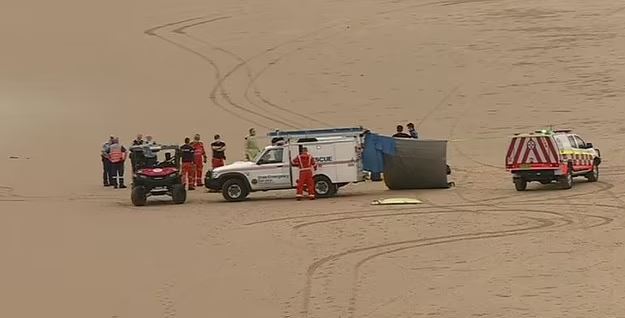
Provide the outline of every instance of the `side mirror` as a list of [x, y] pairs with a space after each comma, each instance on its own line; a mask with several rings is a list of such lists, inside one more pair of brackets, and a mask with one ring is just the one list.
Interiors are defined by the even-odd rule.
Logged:
[[593, 144], [591, 143], [586, 143], [585, 148], [586, 149], [590, 149], [594, 148]]

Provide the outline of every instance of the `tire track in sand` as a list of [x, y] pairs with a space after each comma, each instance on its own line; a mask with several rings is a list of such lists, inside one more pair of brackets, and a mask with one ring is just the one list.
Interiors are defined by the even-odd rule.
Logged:
[[[185, 23], [202, 19], [202, 17], [199, 17], [172, 22], [150, 28], [144, 31], [145, 35], [153, 36], [191, 54], [196, 56], [205, 62], [209, 64], [214, 71], [216, 84], [212, 89], [209, 97], [216, 106], [235, 117], [262, 128], [269, 129], [272, 128], [247, 115], [248, 110], [237, 105], [230, 104], [233, 108], [244, 111], [242, 114], [221, 103], [216, 97], [216, 91], [219, 90], [223, 96], [229, 96], [223, 84], [221, 72], [220, 68], [216, 62], [208, 56], [197, 50], [177, 42], [157, 32], [165, 28], [172, 27]], [[228, 16], [207, 19], [204, 24], [212, 22], [215, 22], [229, 18], [231, 18]], [[193, 25], [199, 25], [201, 24], [195, 23]]]
[[[311, 296], [315, 273], [324, 265], [351, 255], [388, 248], [402, 249], [406, 244], [405, 248], [412, 248], [446, 244], [465, 241], [469, 241], [510, 236], [529, 234], [541, 229], [556, 226], [556, 222], [551, 220], [542, 218], [526, 218], [535, 221], [539, 224], [537, 225], [509, 230], [474, 232], [426, 238], [422, 238], [381, 244], [358, 248], [351, 249], [324, 257], [309, 265], [306, 274], [306, 280], [305, 285], [302, 291], [302, 308], [300, 312], [301, 317], [308, 317], [310, 313]], [[352, 317], [355, 309], [351, 308], [351, 303], [348, 311]], [[569, 224], [566, 221], [564, 225]]]
[[[307, 122], [314, 122], [326, 126], [332, 126], [332, 124], [307, 115], [303, 113], [293, 111], [289, 108], [278, 104], [264, 97], [256, 85], [260, 77], [272, 67], [285, 57], [293, 53], [299, 52], [306, 48], [312, 47], [312, 44], [300, 46], [281, 55], [270, 61], [259, 71], [254, 74], [250, 65], [251, 62], [261, 57], [266, 56], [281, 47], [296, 43], [303, 40], [307, 37], [317, 34], [326, 29], [324, 28], [308, 33], [295, 39], [295, 41], [291, 40], [265, 50], [263, 53], [255, 55], [249, 58], [245, 59], [231, 51], [218, 47], [211, 43], [190, 34], [184, 31], [185, 27], [174, 30], [174, 32], [184, 34], [190, 38], [205, 45], [212, 47], [229, 55], [236, 59], [246, 71], [248, 79], [248, 83], [245, 89], [244, 94], [245, 99], [251, 104], [258, 107], [266, 110], [275, 116], [291, 123], [290, 127], [297, 128], [302, 128], [299, 124], [294, 122], [287, 118], [281, 114], [289, 114], [295, 117], [301, 118]], [[255, 95], [266, 107], [262, 107], [250, 98], [250, 91], [253, 87]], [[336, 32], [317, 41], [324, 40], [339, 33]]]
[[[280, 48], [291, 44], [300, 42], [311, 36], [318, 34], [325, 30], [333, 28], [340, 24], [334, 23], [314, 30], [289, 40], [283, 42], [266, 49], [259, 53], [248, 58], [244, 58], [231, 51], [204, 40], [191, 35], [185, 30], [202, 24], [196, 23], [190, 26], [183, 26], [172, 31], [184, 35], [189, 38], [220, 51], [234, 58], [238, 63], [223, 76], [218, 84], [224, 86], [226, 81], [241, 68], [245, 69], [248, 79], [248, 84], [245, 91], [244, 96], [249, 103], [260, 108], [258, 104], [252, 101], [248, 96], [249, 87], [253, 85], [257, 80], [259, 76], [263, 74], [268, 68], [268, 67], [276, 63], [270, 63], [259, 73], [254, 76], [250, 64], [251, 62], [272, 52]], [[308, 121], [314, 121], [326, 125], [330, 125], [327, 123], [301, 113], [295, 112], [285, 107], [273, 103], [266, 99], [261, 99], [266, 105], [277, 110], [277, 113], [272, 112], [274, 117], [286, 118], [280, 114], [287, 113], [302, 118]], [[301, 128], [298, 124], [286, 119], [281, 122], [290, 128]], [[229, 96], [222, 93], [222, 97], [232, 102]], [[210, 95], [214, 96], [216, 93], [217, 84]], [[332, 34], [337, 34], [337, 31]]]

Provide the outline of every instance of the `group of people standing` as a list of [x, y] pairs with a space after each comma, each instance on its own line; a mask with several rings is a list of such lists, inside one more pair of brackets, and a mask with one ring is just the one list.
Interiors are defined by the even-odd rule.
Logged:
[[[195, 134], [193, 138], [185, 138], [185, 143], [180, 147], [181, 151], [183, 182], [188, 186], [189, 190], [195, 189], [195, 186], [203, 186], [203, 170], [208, 158], [204, 145], [199, 134]], [[108, 141], [103, 144], [101, 151], [101, 157], [103, 168], [103, 185], [106, 187], [112, 186], [114, 188], [126, 188], [124, 181], [124, 163], [132, 154], [128, 155], [128, 151], [120, 142], [118, 137], [110, 136]], [[135, 147], [141, 147], [144, 152], [145, 159], [157, 163], [156, 154], [150, 149], [158, 145], [149, 134], [144, 138], [143, 134], [138, 134], [132, 142], [131, 150]], [[214, 140], [211, 144], [212, 156], [211, 167], [216, 168], [225, 165], [226, 156], [225, 155], [226, 145], [219, 135], [215, 135]]]
[[396, 129], [396, 133], [391, 137], [398, 138], [411, 138], [418, 139], [419, 137], [413, 123], [408, 123], [407, 126], [408, 130], [408, 134], [404, 132], [404, 127], [401, 125], [397, 125]]
[[[207, 162], [207, 155], [203, 143], [199, 134], [195, 134], [192, 141], [189, 137], [185, 137], [184, 144], [180, 147], [182, 160], [182, 176], [183, 182], [188, 188], [188, 190], [194, 190], [196, 186], [203, 186], [203, 170], [204, 166]], [[214, 135], [214, 140], [211, 144], [212, 155], [211, 166], [213, 169], [219, 167], [224, 166], [226, 158], [225, 152], [226, 148], [226, 143], [222, 140], [220, 134]]]

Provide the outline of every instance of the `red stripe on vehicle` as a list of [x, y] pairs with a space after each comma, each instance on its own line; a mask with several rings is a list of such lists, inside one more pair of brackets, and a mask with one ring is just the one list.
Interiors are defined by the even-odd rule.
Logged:
[[525, 144], [525, 137], [521, 137], [519, 143], [519, 147], [516, 152], [513, 162], [517, 164], [520, 163], [519, 160], [519, 159], [521, 155], [521, 150], [524, 148]]
[[555, 161], [556, 162], [560, 160], [558, 160], [559, 156], [559, 152], [555, 149], [557, 149], [555, 145], [554, 144], [554, 140], [551, 138], [547, 138], [547, 145], [549, 146], [550, 150], [554, 157]]

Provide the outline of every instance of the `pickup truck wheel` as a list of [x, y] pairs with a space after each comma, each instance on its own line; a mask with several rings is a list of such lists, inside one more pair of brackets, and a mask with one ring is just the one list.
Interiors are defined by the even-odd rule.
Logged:
[[329, 197], [337, 193], [337, 188], [335, 184], [333, 184], [329, 178], [325, 176], [317, 176], [314, 180], [315, 192], [318, 197]]
[[599, 166], [595, 164], [593, 165], [593, 169], [591, 172], [587, 173], [585, 177], [586, 177], [589, 182], [597, 182], [599, 178]]
[[567, 174], [562, 176], [560, 180], [558, 180], [558, 184], [560, 185], [562, 189], [571, 189], [573, 185], [573, 169], [572, 165], [569, 164], [568, 170]]
[[528, 183], [525, 179], [521, 178], [514, 178], [514, 182], [515, 188], [517, 191], [525, 191], [527, 188], [527, 183]]
[[241, 201], [245, 200], [249, 193], [249, 191], [247, 187], [243, 181], [239, 179], [230, 179], [225, 181], [222, 187], [222, 194], [225, 199], [232, 202]]

